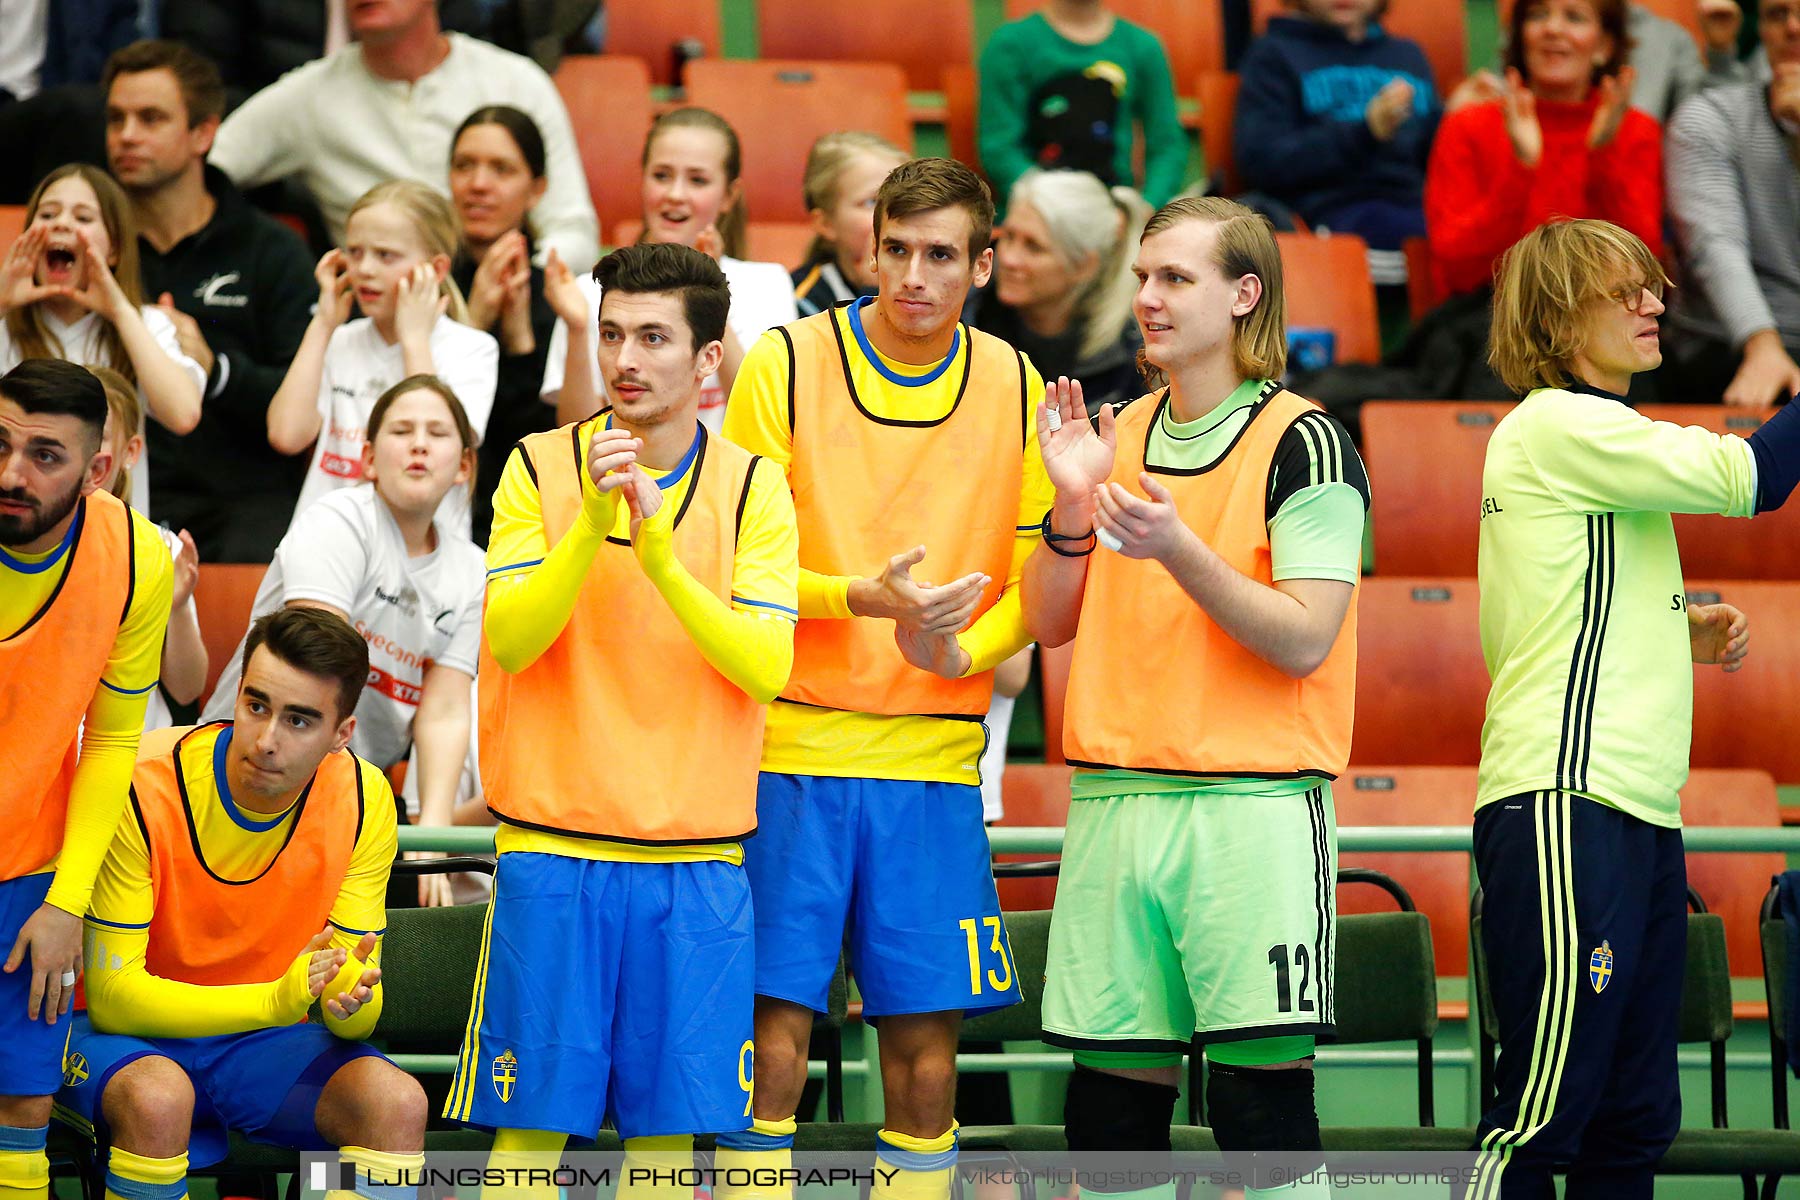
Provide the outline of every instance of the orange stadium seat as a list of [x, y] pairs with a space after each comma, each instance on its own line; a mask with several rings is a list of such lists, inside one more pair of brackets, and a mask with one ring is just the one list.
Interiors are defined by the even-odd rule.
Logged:
[[[698, 60], [688, 67], [688, 102], [729, 115], [743, 143], [743, 182], [752, 219], [767, 221], [803, 221], [807, 219], [800, 184], [808, 151], [819, 135], [840, 130], [864, 130], [882, 135], [906, 150], [912, 147], [912, 129], [907, 113], [905, 75], [892, 63], [853, 63], [779, 60]], [[632, 179], [637, 179], [634, 156]]]
[[1368, 264], [1366, 243], [1354, 234], [1318, 235], [1308, 233], [1277, 233], [1282, 258], [1289, 330], [1307, 327], [1330, 329], [1334, 332], [1336, 363], [1374, 363], [1380, 359], [1380, 336], [1375, 294]]
[[[577, 144], [587, 176], [589, 190], [602, 228], [641, 214], [640, 166], [643, 144], [652, 120], [649, 70], [643, 60], [619, 55], [571, 55], [564, 57], [553, 79], [573, 122]], [[592, 264], [570, 264], [579, 274]]]
[[[1713, 515], [1679, 515], [1674, 518], [1685, 576], [1739, 579], [1800, 579], [1800, 504], [1792, 504], [1750, 521]], [[1773, 409], [1740, 409], [1717, 404], [1668, 405], [1645, 404], [1638, 411], [1654, 419], [1704, 427], [1712, 431], [1747, 437], [1774, 413]]]
[[267, 564], [234, 564], [202, 563], [193, 594], [198, 624], [209, 659], [205, 687], [199, 702], [204, 707], [224, 669], [248, 630], [255, 596], [268, 569]]
[[866, 0], [857, 4], [821, 4], [814, 0], [757, 0], [760, 55], [770, 59], [816, 60], [892, 63], [905, 71], [908, 88], [921, 91], [942, 91], [942, 68], [953, 65], [969, 65], [973, 60], [973, 5], [967, 0]]
[[[1063, 765], [1024, 763], [1008, 765], [1003, 776], [1003, 816], [997, 824], [1003, 827], [1062, 827], [1066, 825], [1070, 802], [1070, 781], [1072, 769]], [[1056, 880], [1053, 876], [996, 880], [1004, 911], [1034, 911], [1050, 909], [1053, 905]], [[995, 862], [1047, 861], [1060, 857], [1054, 854], [997, 854]]]
[[1351, 754], [1353, 762], [1472, 766], [1478, 762], [1480, 736], [1489, 682], [1479, 640], [1477, 587], [1473, 578], [1396, 577], [1374, 576], [1362, 580], [1358, 605], [1357, 705]]
[[699, 42], [706, 57], [717, 57], [721, 51], [719, 0], [655, 0], [650, 2], [616, 4], [607, 7], [605, 49], [609, 55], [629, 56], [643, 59], [649, 67], [653, 82], [661, 87], [674, 85], [674, 55], [677, 44], [690, 39]]
[[1363, 456], [1371, 483], [1375, 571], [1384, 574], [1474, 575], [1476, 571], [1482, 472], [1487, 444], [1497, 423], [1513, 406], [1503, 402], [1426, 401], [1383, 401], [1366, 403], [1361, 410]]
[[975, 68], [967, 64], [945, 65], [943, 72], [943, 90], [945, 101], [945, 135], [949, 156], [979, 170], [978, 132], [978, 83]]
[[[1352, 767], [1332, 785], [1338, 826], [1468, 825], [1472, 817], [1477, 777], [1474, 767]], [[1376, 869], [1399, 881], [1430, 921], [1436, 967], [1441, 976], [1464, 976], [1468, 966], [1468, 920], [1471, 868], [1469, 855], [1462, 852], [1401, 853], [1397, 852], [1342, 854], [1339, 866]], [[1388, 911], [1392, 902], [1366, 888], [1339, 890], [1339, 913]]]
[[[1408, 38], [1419, 44], [1432, 70], [1434, 83], [1441, 96], [1446, 95], [1468, 75], [1468, 42], [1465, 7], [1461, 0], [1391, 0], [1380, 24], [1388, 34]], [[1260, 36], [1271, 16], [1282, 15], [1286, 7], [1285, 0], [1250, 0], [1254, 31]], [[1216, 4], [1198, 3], [1195, 7], [1217, 7]]]
[[[1179, 91], [1185, 81], [1196, 79], [1201, 71], [1222, 71], [1225, 65], [1223, 10], [1218, 0], [1111, 0], [1108, 6], [1115, 14], [1147, 28], [1158, 35], [1168, 55], [1172, 76]], [[1007, 0], [1005, 12], [1010, 21], [1045, 7], [1042, 0]]]
[[26, 222], [26, 205], [2, 205], [0, 209], [0, 249], [7, 247], [22, 233]]
[[1421, 237], [1412, 237], [1404, 240], [1402, 247], [1407, 270], [1407, 287], [1410, 317], [1415, 324], [1447, 297], [1439, 286], [1432, 266], [1428, 239]]
[[[1727, 935], [1727, 956], [1734, 976], [1757, 975], [1760, 963], [1759, 908], [1770, 878], [1786, 869], [1786, 855], [1779, 853], [1688, 853], [1687, 870], [1690, 885], [1704, 898], [1709, 911], [1722, 915]], [[1695, 769], [1681, 793], [1682, 820], [1686, 826], [1779, 826], [1782, 818], [1774, 780], [1767, 772], [1751, 770]]]
[[1713, 667], [1696, 667], [1691, 762], [1694, 767], [1759, 769], [1768, 771], [1780, 785], [1800, 784], [1800, 738], [1793, 737], [1792, 722], [1800, 707], [1800, 583], [1765, 581], [1707, 581], [1690, 578], [1686, 585], [1689, 603], [1709, 603], [1720, 599], [1741, 609], [1749, 617], [1750, 654], [1742, 669], [1729, 675]]
[[[811, 223], [793, 222], [752, 222], [746, 226], [747, 256], [749, 260], [778, 263], [792, 271], [803, 262], [815, 233]], [[617, 247], [635, 243], [642, 232], [642, 220], [635, 217], [612, 225], [607, 246]]]
[[1232, 127], [1240, 79], [1236, 73], [1220, 70], [1208, 70], [1198, 74], [1196, 88], [1199, 107], [1200, 136], [1205, 167], [1209, 177], [1209, 190], [1225, 195], [1236, 195], [1244, 190], [1243, 182], [1236, 169]]

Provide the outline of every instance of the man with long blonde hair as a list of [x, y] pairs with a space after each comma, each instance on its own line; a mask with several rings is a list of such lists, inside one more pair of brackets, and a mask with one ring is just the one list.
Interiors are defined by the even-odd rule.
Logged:
[[1650, 1196], [1653, 1170], [1681, 1123], [1676, 1043], [1685, 953], [1686, 893], [1678, 793], [1688, 774], [1693, 662], [1737, 670], [1748, 650], [1746, 617], [1729, 605], [1688, 603], [1670, 512], [1748, 516], [1780, 506], [1800, 476], [1800, 412], [1792, 405], [1747, 440], [1650, 420], [1626, 405], [1631, 378], [1662, 361], [1657, 323], [1668, 279], [1647, 246], [1629, 231], [1596, 219], [1541, 226], [1505, 252], [1497, 272], [1489, 358], [1498, 375], [1524, 399], [1495, 429], [1484, 467], [1479, 564], [1481, 638], [1491, 678], [1474, 823], [1474, 859], [1485, 895], [1482, 935], [1501, 1030], [1496, 1105], [1481, 1121], [1476, 1197], [1550, 1195], [1552, 1166], [1569, 1163], [1568, 1195]]
[[1207, 198], [1175, 200], [1150, 219], [1137, 251], [1135, 313], [1143, 332], [1145, 361], [1168, 385], [1088, 423], [1079, 385], [1060, 379], [1037, 421], [1046, 469], [1056, 489], [1044, 544], [1024, 571], [1026, 626], [1046, 646], [1074, 641], [1063, 750], [1077, 770], [1051, 936], [1043, 1018], [1047, 1041], [1076, 1051], [1064, 1118], [1071, 1150], [1167, 1149], [1179, 1058], [1197, 1038], [1210, 1059], [1207, 1105], [1220, 1148], [1253, 1155], [1249, 1192], [1318, 1193], [1319, 1134], [1311, 1069], [1315, 1038], [1333, 1033], [1335, 822], [1329, 783], [1348, 763], [1354, 697], [1355, 603], [1368, 492], [1365, 472], [1341, 424], [1275, 382], [1285, 368], [1285, 303], [1279, 253], [1268, 221], [1234, 202]]

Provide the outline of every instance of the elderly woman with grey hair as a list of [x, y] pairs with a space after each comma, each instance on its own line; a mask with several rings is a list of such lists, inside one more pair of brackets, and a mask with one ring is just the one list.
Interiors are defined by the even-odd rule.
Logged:
[[1145, 391], [1136, 360], [1141, 339], [1131, 310], [1136, 283], [1131, 271], [1138, 238], [1150, 212], [1148, 204], [1130, 188], [1108, 188], [1091, 173], [1032, 170], [1020, 178], [1010, 193], [1005, 222], [996, 231], [993, 283], [982, 298], [975, 325], [1024, 351], [1047, 381], [1064, 375], [1081, 382], [1091, 414], [1103, 403], [1124, 403]]

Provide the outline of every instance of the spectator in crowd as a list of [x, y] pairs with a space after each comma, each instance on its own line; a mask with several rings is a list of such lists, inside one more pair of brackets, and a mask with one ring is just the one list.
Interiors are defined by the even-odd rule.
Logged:
[[[1375, 250], [1398, 251], [1405, 239], [1425, 234], [1423, 195], [1426, 163], [1441, 110], [1428, 59], [1415, 41], [1386, 33], [1380, 22], [1388, 0], [1287, 0], [1294, 15], [1271, 18], [1266, 34], [1252, 43], [1243, 61], [1233, 132], [1234, 156], [1248, 186], [1290, 209], [1311, 226], [1358, 234]], [[1378, 282], [1403, 282], [1403, 264]]]
[[1626, 3], [1626, 35], [1636, 79], [1631, 95], [1631, 104], [1665, 125], [1688, 98], [1706, 87], [1739, 81], [1749, 76], [1747, 68], [1736, 56], [1743, 15], [1736, 0], [1696, 0], [1704, 43], [1704, 55], [1687, 29], [1637, 2]]
[[1022, 176], [1013, 188], [1003, 225], [996, 231], [994, 280], [978, 309], [977, 327], [1023, 350], [1047, 380], [1065, 376], [1081, 383], [1091, 413], [1097, 418], [1101, 404], [1124, 404], [1146, 391], [1136, 362], [1141, 339], [1131, 305], [1138, 285], [1131, 269], [1138, 237], [1151, 214], [1142, 199], [1125, 187], [1110, 189], [1086, 172], [1033, 170]]
[[1800, 266], [1800, 174], [1791, 155], [1800, 121], [1800, 0], [1763, 0], [1757, 20], [1773, 78], [1710, 89], [1690, 99], [1669, 126], [1667, 175], [1670, 211], [1685, 286], [1675, 292], [1671, 336], [1657, 383], [1664, 400], [1705, 401], [1722, 397], [1727, 404], [1759, 406], [1790, 400], [1800, 388]]
[[[1002, 25], [991, 37], [980, 58], [979, 147], [981, 166], [1004, 196], [1030, 166], [1090, 171], [1110, 185], [1135, 184], [1154, 208], [1168, 202], [1182, 188], [1188, 160], [1188, 140], [1179, 123], [1168, 59], [1159, 40], [1149, 31], [1117, 16], [1100, 0], [1050, 0], [1041, 11]], [[1140, 182], [1134, 173], [1134, 122], [1144, 128], [1144, 177]]]
[[[452, 389], [430, 375], [412, 375], [385, 391], [370, 413], [360, 456], [361, 475], [373, 485], [336, 490], [302, 513], [279, 546], [252, 606], [252, 620], [287, 606], [324, 607], [353, 624], [369, 641], [369, 680], [354, 711], [358, 721], [349, 748], [383, 771], [403, 760], [416, 743], [421, 825], [449, 825], [471, 734], [470, 686], [476, 671], [485, 576], [482, 553], [455, 529], [448, 497], [475, 477], [477, 434]], [[207, 720], [231, 718], [243, 659], [241, 645], [218, 682], [204, 715]], [[418, 888], [421, 903], [448, 903], [448, 876], [422, 876]]]
[[836, 304], [875, 293], [873, 210], [876, 193], [888, 173], [909, 155], [878, 135], [854, 130], [823, 135], [809, 150], [802, 186], [804, 199], [816, 231], [804, 264], [793, 273], [795, 301], [800, 316], [812, 315]]
[[[1738, 60], [1738, 38], [1743, 14], [1736, 0], [1695, 0], [1701, 23], [1704, 54], [1687, 28], [1632, 0], [1625, 3], [1625, 31], [1630, 60], [1636, 76], [1630, 104], [1665, 125], [1682, 102], [1703, 88], [1739, 80], [1749, 75], [1748, 66]], [[1504, 94], [1500, 79], [1492, 72], [1483, 69], [1470, 78], [1477, 81], [1485, 100]], [[1445, 106], [1453, 111], [1458, 106], [1456, 95]], [[1504, 68], [1505, 46], [1498, 51]]]
[[[176, 533], [165, 523], [158, 529], [173, 561], [174, 583], [170, 619], [164, 636], [158, 685], [150, 691], [144, 719], [144, 732], [175, 725], [171, 702], [185, 707], [195, 705], [202, 696], [210, 659], [200, 632], [193, 592], [198, 578], [199, 558], [195, 542], [186, 529]], [[142, 414], [135, 388], [121, 374], [107, 367], [89, 368], [105, 388], [108, 412], [103, 439], [113, 455], [111, 466], [100, 486], [122, 502], [129, 503], [131, 473], [143, 453], [145, 440], [140, 432]]]
[[[107, 174], [93, 166], [73, 164], [53, 170], [38, 186], [27, 205], [27, 225], [0, 267], [0, 371], [29, 358], [53, 358], [116, 369], [137, 387], [144, 411], [177, 437], [191, 432], [200, 420], [205, 371], [183, 351], [174, 322], [158, 305], [144, 305], [135, 225], [126, 196]], [[133, 477], [131, 503], [140, 513], [151, 511], [146, 469]]]
[[[793, 282], [785, 266], [745, 259], [747, 218], [740, 181], [742, 152], [736, 132], [725, 119], [708, 110], [688, 106], [659, 115], [647, 135], [642, 160], [642, 242], [684, 244], [715, 257], [726, 276], [731, 295], [722, 366], [703, 385], [699, 411], [701, 422], [716, 434], [721, 426], [727, 397], [746, 349], [768, 329], [797, 319]], [[594, 399], [603, 392], [596, 355], [587, 355], [592, 377], [592, 392], [564, 389], [567, 323], [559, 326], [552, 345], [544, 385], [546, 393], [557, 392], [558, 423], [565, 424], [592, 416]], [[587, 328], [597, 328], [601, 290], [596, 279], [584, 278], [580, 284], [589, 301]]]
[[297, 234], [250, 206], [222, 172], [205, 164], [222, 113], [223, 95], [216, 66], [184, 46], [170, 41], [143, 41], [119, 51], [106, 65], [107, 147], [111, 172], [132, 202], [144, 291], [174, 325], [181, 348], [207, 374], [200, 423], [184, 438], [153, 424], [147, 434], [156, 472], [150, 482], [151, 510], [168, 527], [189, 530], [204, 562], [267, 562], [287, 525], [298, 495], [304, 464], [277, 454], [267, 443], [266, 410], [304, 335], [315, 294], [310, 257]]
[[0, 105], [29, 99], [43, 90], [74, 84], [92, 85], [99, 80], [107, 55], [137, 37], [139, 6], [134, 0], [9, 0], [0, 13]]
[[[224, 65], [225, 80], [234, 102], [275, 82], [282, 74], [343, 48], [352, 36], [348, 0], [162, 0], [161, 33], [191, 46]], [[477, 37], [518, 53], [531, 54], [546, 71], [554, 71], [563, 42], [597, 9], [596, 0], [439, 0], [442, 28]]]
[[1510, 19], [1504, 96], [1454, 109], [1441, 123], [1426, 175], [1425, 214], [1432, 259], [1441, 284], [1450, 294], [1480, 293], [1490, 288], [1494, 261], [1521, 236], [1554, 217], [1597, 217], [1632, 231], [1660, 255], [1662, 243], [1661, 130], [1654, 119], [1629, 106], [1636, 73], [1626, 63], [1625, 0], [1519, 0]]
[[224, 121], [216, 137], [211, 160], [243, 188], [295, 175], [318, 206], [335, 240], [340, 240], [350, 207], [370, 188], [389, 179], [412, 179], [444, 191], [452, 134], [471, 109], [484, 104], [512, 103], [530, 114], [546, 138], [548, 187], [535, 215], [541, 249], [557, 248], [566, 263], [585, 267], [598, 256], [598, 229], [569, 118], [551, 79], [532, 61], [462, 34], [441, 31], [435, 0], [381, 0], [348, 5], [349, 31], [357, 40], [322, 59], [305, 64], [253, 95]]
[[[398, 179], [372, 188], [350, 211], [344, 248], [328, 252], [316, 265], [317, 306], [293, 362], [268, 410], [267, 439], [278, 452], [291, 455], [314, 448], [294, 518], [330, 491], [355, 485], [363, 476], [365, 428], [380, 397], [401, 380], [416, 375], [435, 375], [460, 400], [480, 440], [493, 404], [499, 353], [493, 336], [462, 323], [467, 306], [449, 271], [458, 243], [455, 215], [444, 198], [422, 184]], [[470, 530], [469, 490], [459, 481], [445, 515], [449, 528], [466, 539]], [[365, 315], [350, 320], [353, 301]]]
[[[570, 270], [553, 248], [543, 269], [533, 265], [530, 213], [546, 190], [544, 142], [536, 125], [524, 111], [504, 104], [479, 108], [464, 121], [453, 140], [450, 164], [451, 197], [461, 224], [461, 248], [452, 266], [452, 277], [467, 299], [469, 326], [495, 335], [500, 353], [495, 397], [481, 445], [479, 477], [497, 481], [513, 446], [525, 435], [553, 427], [556, 408], [544, 400], [544, 370], [556, 321], [568, 322], [571, 337], [579, 339], [578, 357], [590, 358], [592, 343], [585, 300]], [[491, 490], [477, 488], [473, 511], [473, 540], [485, 547], [492, 518]]]

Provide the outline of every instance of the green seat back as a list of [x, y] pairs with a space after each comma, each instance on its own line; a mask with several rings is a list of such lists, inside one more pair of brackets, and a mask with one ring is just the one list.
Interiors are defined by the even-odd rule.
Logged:
[[1342, 1044], [1429, 1039], [1435, 1035], [1438, 1026], [1435, 964], [1428, 917], [1415, 911], [1345, 915], [1337, 919], [1335, 1004], [1338, 1042]]
[[1719, 1042], [1730, 1038], [1733, 1026], [1730, 975], [1726, 950], [1726, 934], [1723, 917], [1715, 913], [1689, 913], [1687, 928], [1687, 964], [1684, 977], [1678, 1039], [1683, 1043]]
[[1785, 921], [1777, 916], [1770, 920], [1762, 922], [1760, 930], [1763, 965], [1763, 974], [1770, 1024], [1781, 1036], [1785, 1037], [1788, 1018], [1786, 1011], [1787, 1001], [1786, 987], [1787, 953]]
[[419, 909], [394, 909], [388, 911], [388, 928], [382, 939], [382, 978], [385, 995], [375, 1036], [385, 1041], [403, 1042], [415, 1052], [457, 1053], [462, 1043], [470, 1010], [488, 904]]

